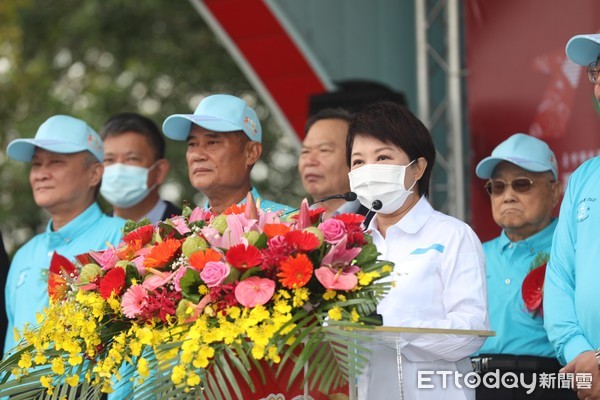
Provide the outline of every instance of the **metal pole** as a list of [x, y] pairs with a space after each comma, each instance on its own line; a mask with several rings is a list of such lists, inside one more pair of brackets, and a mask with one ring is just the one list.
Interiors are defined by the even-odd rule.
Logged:
[[415, 0], [415, 9], [416, 63], [417, 87], [417, 114], [426, 127], [431, 128], [430, 124], [429, 85], [429, 76], [427, 56], [428, 51], [427, 32], [428, 27], [425, 0]]
[[450, 186], [449, 194], [454, 192], [454, 198], [449, 200], [450, 213], [461, 220], [465, 220], [465, 181], [463, 163], [464, 158], [463, 145], [461, 82], [460, 45], [459, 8], [458, 0], [448, 0], [447, 9], [447, 13], [448, 41], [447, 45], [448, 53], [447, 57], [448, 61], [447, 82], [448, 108], [448, 125], [450, 140], [449, 145], [451, 157], [451, 169], [453, 173], [448, 175], [453, 177], [453, 182], [449, 182]]

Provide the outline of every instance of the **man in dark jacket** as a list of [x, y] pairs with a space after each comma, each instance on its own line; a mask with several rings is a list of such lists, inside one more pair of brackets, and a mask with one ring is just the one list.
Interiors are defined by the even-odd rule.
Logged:
[[181, 209], [169, 202], [160, 198], [159, 193], [159, 187], [165, 181], [171, 165], [165, 158], [165, 140], [155, 123], [150, 119], [135, 113], [120, 113], [109, 118], [101, 128], [99, 133], [103, 140], [105, 152], [104, 159], [105, 168], [100, 193], [113, 207], [113, 214], [122, 218], [137, 221], [147, 216], [154, 223], [172, 216], [181, 214]]

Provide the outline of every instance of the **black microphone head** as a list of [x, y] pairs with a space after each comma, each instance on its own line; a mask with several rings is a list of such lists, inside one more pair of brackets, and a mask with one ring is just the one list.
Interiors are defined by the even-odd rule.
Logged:
[[383, 205], [383, 203], [379, 200], [374, 200], [372, 204], [372, 209], [376, 210], [377, 211], [381, 209]]
[[345, 201], [350, 202], [355, 201], [357, 198], [357, 194], [354, 192], [350, 191], [345, 193], [344, 193], [343, 197]]

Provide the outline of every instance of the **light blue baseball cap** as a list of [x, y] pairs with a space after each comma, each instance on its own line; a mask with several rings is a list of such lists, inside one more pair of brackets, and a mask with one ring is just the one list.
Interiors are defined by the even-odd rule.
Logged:
[[600, 34], [581, 34], [573, 37], [569, 40], [566, 46], [566, 53], [569, 59], [570, 59], [575, 63], [583, 66], [587, 66], [594, 61], [600, 56]]
[[174, 140], [184, 141], [188, 138], [192, 123], [211, 131], [220, 132], [224, 132], [243, 131], [252, 140], [260, 143], [262, 138], [261, 125], [259, 120], [254, 110], [248, 106], [244, 100], [235, 96], [224, 94], [215, 94], [204, 98], [199, 104], [193, 114], [175, 114], [168, 117], [163, 124], [163, 130], [166, 136]]
[[532, 172], [540, 172], [551, 171], [556, 179], [558, 179], [558, 167], [555, 155], [550, 148], [544, 141], [529, 135], [521, 133], [516, 133], [498, 145], [492, 152], [491, 156], [483, 159], [478, 164], [476, 168], [476, 175], [483, 179], [489, 179], [497, 165], [504, 161], [512, 163], [519, 167]]
[[62, 115], [56, 115], [49, 118], [43, 123], [39, 127], [35, 136], [33, 139], [16, 139], [10, 142], [7, 148], [7, 153], [10, 158], [18, 161], [31, 162], [36, 147], [52, 152], [66, 154], [88, 151], [93, 154], [99, 162], [103, 162], [104, 150], [102, 140], [95, 130], [90, 127], [85, 121], [70, 116]]

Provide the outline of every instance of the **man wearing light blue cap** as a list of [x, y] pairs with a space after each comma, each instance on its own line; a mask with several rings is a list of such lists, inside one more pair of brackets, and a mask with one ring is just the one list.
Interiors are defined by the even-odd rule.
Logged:
[[[598, 303], [598, 292], [600, 277], [600, 156], [584, 162], [570, 177], [561, 207], [546, 276], [544, 295], [545, 327], [561, 363], [567, 365], [560, 371], [565, 373], [586, 374], [592, 384], [575, 388], [580, 399], [600, 399], [600, 307]], [[587, 67], [588, 78], [593, 85], [596, 99], [600, 103], [599, 59], [600, 55], [600, 34], [586, 34], [573, 36], [566, 45], [566, 55], [575, 63]]]
[[[265, 211], [291, 211], [291, 207], [263, 199], [255, 188], [251, 185], [250, 174], [252, 167], [258, 160], [262, 151], [262, 136], [261, 125], [255, 112], [243, 99], [231, 95], [221, 94], [204, 97], [193, 114], [177, 114], [169, 116], [163, 123], [163, 131], [168, 138], [179, 141], [187, 141], [188, 145], [186, 156], [191, 184], [208, 198], [206, 208], [210, 208], [215, 214], [220, 214], [233, 204], [243, 204], [247, 195], [250, 191], [258, 206]], [[121, 399], [133, 390], [133, 384], [129, 381], [122, 381], [115, 387], [115, 391], [109, 395], [109, 399]], [[136, 374], [129, 369], [126, 374]]]
[[36, 314], [48, 305], [47, 277], [51, 258], [55, 252], [72, 260], [76, 255], [92, 250], [106, 249], [108, 243], [118, 245], [125, 220], [106, 216], [95, 201], [103, 171], [103, 146], [99, 135], [84, 121], [66, 115], [56, 115], [46, 120], [39, 128], [34, 139], [16, 139], [8, 144], [7, 153], [11, 159], [31, 163], [29, 178], [36, 204], [48, 212], [51, 218], [44, 232], [35, 236], [17, 251], [11, 263], [5, 289], [6, 308], [9, 322], [4, 347], [4, 354], [16, 346], [13, 328], [21, 330], [26, 323], [36, 325]]
[[[482, 160], [476, 167], [476, 176], [487, 180], [485, 187], [490, 196], [493, 218], [502, 229], [500, 236], [483, 244], [486, 260], [490, 329], [496, 332], [496, 336], [487, 338], [479, 353], [471, 359], [481, 375], [498, 370], [500, 374], [514, 373], [526, 375], [525, 381], [530, 382], [541, 373], [556, 374], [560, 368], [554, 349], [549, 341], [543, 325], [542, 312], [528, 309], [523, 297], [523, 282], [529, 273], [546, 262], [550, 252], [553, 235], [557, 222], [553, 217], [553, 211], [560, 199], [561, 185], [558, 179], [558, 167], [554, 153], [544, 141], [523, 133], [518, 133], [511, 136], [496, 147], [490, 156]], [[504, 400], [539, 398], [557, 400], [576, 398], [574, 394], [566, 389], [559, 390], [557, 386], [546, 388], [536, 388], [533, 392], [527, 393], [528, 388], [522, 386], [518, 388], [491, 387], [480, 385], [476, 388], [477, 399]]]
[[250, 191], [260, 208], [271, 211], [290, 211], [290, 207], [263, 199], [255, 188], [251, 185], [250, 172], [262, 153], [262, 134], [260, 122], [254, 110], [248, 106], [243, 99], [228, 94], [216, 94], [203, 98], [193, 114], [177, 114], [169, 116], [163, 123], [163, 130], [166, 136], [174, 140], [187, 141], [188, 145], [186, 156], [191, 184], [208, 198], [207, 206], [215, 213], [220, 214], [233, 204], [242, 204]]

